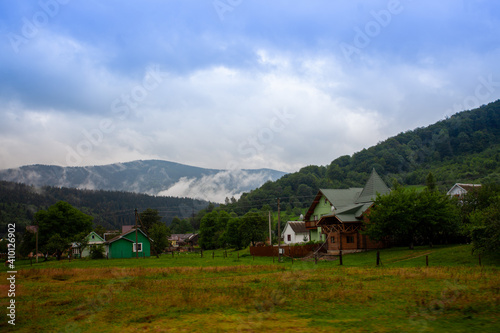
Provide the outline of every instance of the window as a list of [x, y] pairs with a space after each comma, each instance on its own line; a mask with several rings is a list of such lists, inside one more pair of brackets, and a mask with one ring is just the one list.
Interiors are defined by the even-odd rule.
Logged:
[[[138, 252], [142, 252], [142, 243], [133, 243], [133, 252]], [[136, 250], [137, 247], [137, 251]]]
[[346, 236], [346, 242], [349, 243], [354, 243], [354, 236]]
[[331, 243], [335, 243], [335, 237], [333, 236], [331, 236]]
[[289, 233], [287, 236], [287, 241], [291, 242], [289, 241], [291, 241], [291, 236]]

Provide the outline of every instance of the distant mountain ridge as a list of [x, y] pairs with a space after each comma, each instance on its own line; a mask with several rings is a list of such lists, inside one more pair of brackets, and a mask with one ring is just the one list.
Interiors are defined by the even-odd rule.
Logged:
[[165, 196], [188, 197], [216, 202], [224, 202], [225, 198], [238, 197], [243, 193], [257, 188], [268, 180], [275, 181], [287, 173], [270, 169], [256, 169], [232, 170], [206, 169], [173, 162], [158, 160], [135, 161], [98, 166], [70, 167], [37, 164], [4, 170], [0, 170], [0, 180], [21, 183], [36, 186], [49, 186], [96, 190], [121, 191]]

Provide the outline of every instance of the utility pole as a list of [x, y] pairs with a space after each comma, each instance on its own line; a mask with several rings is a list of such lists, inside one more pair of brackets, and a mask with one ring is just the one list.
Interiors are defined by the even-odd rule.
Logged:
[[137, 231], [138, 226], [137, 222], [138, 218], [138, 211], [136, 207], [135, 209], [135, 241], [135, 245], [136, 259], [138, 259], [138, 229]]
[[269, 213], [269, 238], [270, 246], [272, 246], [272, 238], [271, 223], [271, 211], [267, 212]]
[[278, 262], [281, 262], [281, 235], [280, 218], [280, 198], [277, 199], [278, 207]]

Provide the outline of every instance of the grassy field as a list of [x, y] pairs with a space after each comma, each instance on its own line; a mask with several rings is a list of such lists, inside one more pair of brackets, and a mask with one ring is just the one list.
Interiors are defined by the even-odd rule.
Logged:
[[[490, 257], [482, 258], [482, 266], [478, 266], [478, 257], [471, 254], [469, 245], [432, 248], [420, 247], [413, 251], [397, 248], [381, 250], [382, 265], [375, 267], [375, 252], [345, 255], [342, 267], [337, 260], [318, 262], [286, 259], [283, 263], [273, 262], [272, 258], [252, 257], [246, 252], [228, 252], [228, 257], [224, 259], [222, 251], [205, 252], [203, 258], [198, 254], [163, 255], [160, 259], [150, 258], [143, 259], [51, 261], [30, 266], [29, 262], [17, 263], [16, 290], [16, 327], [7, 324], [5, 318], [0, 323], [0, 330], [28, 332], [125, 332], [145, 331], [166, 332], [451, 332], [500, 332], [500, 272], [497, 259]], [[2, 290], [2, 309], [6, 308], [8, 300], [6, 291]], [[425, 256], [429, 257], [429, 267], [425, 267]]]

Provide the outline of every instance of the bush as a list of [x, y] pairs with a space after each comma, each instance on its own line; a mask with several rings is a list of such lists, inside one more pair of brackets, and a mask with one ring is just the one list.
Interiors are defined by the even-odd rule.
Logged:
[[105, 250], [103, 245], [99, 245], [97, 246], [93, 246], [90, 251], [90, 258], [93, 259], [104, 259], [104, 256]]

